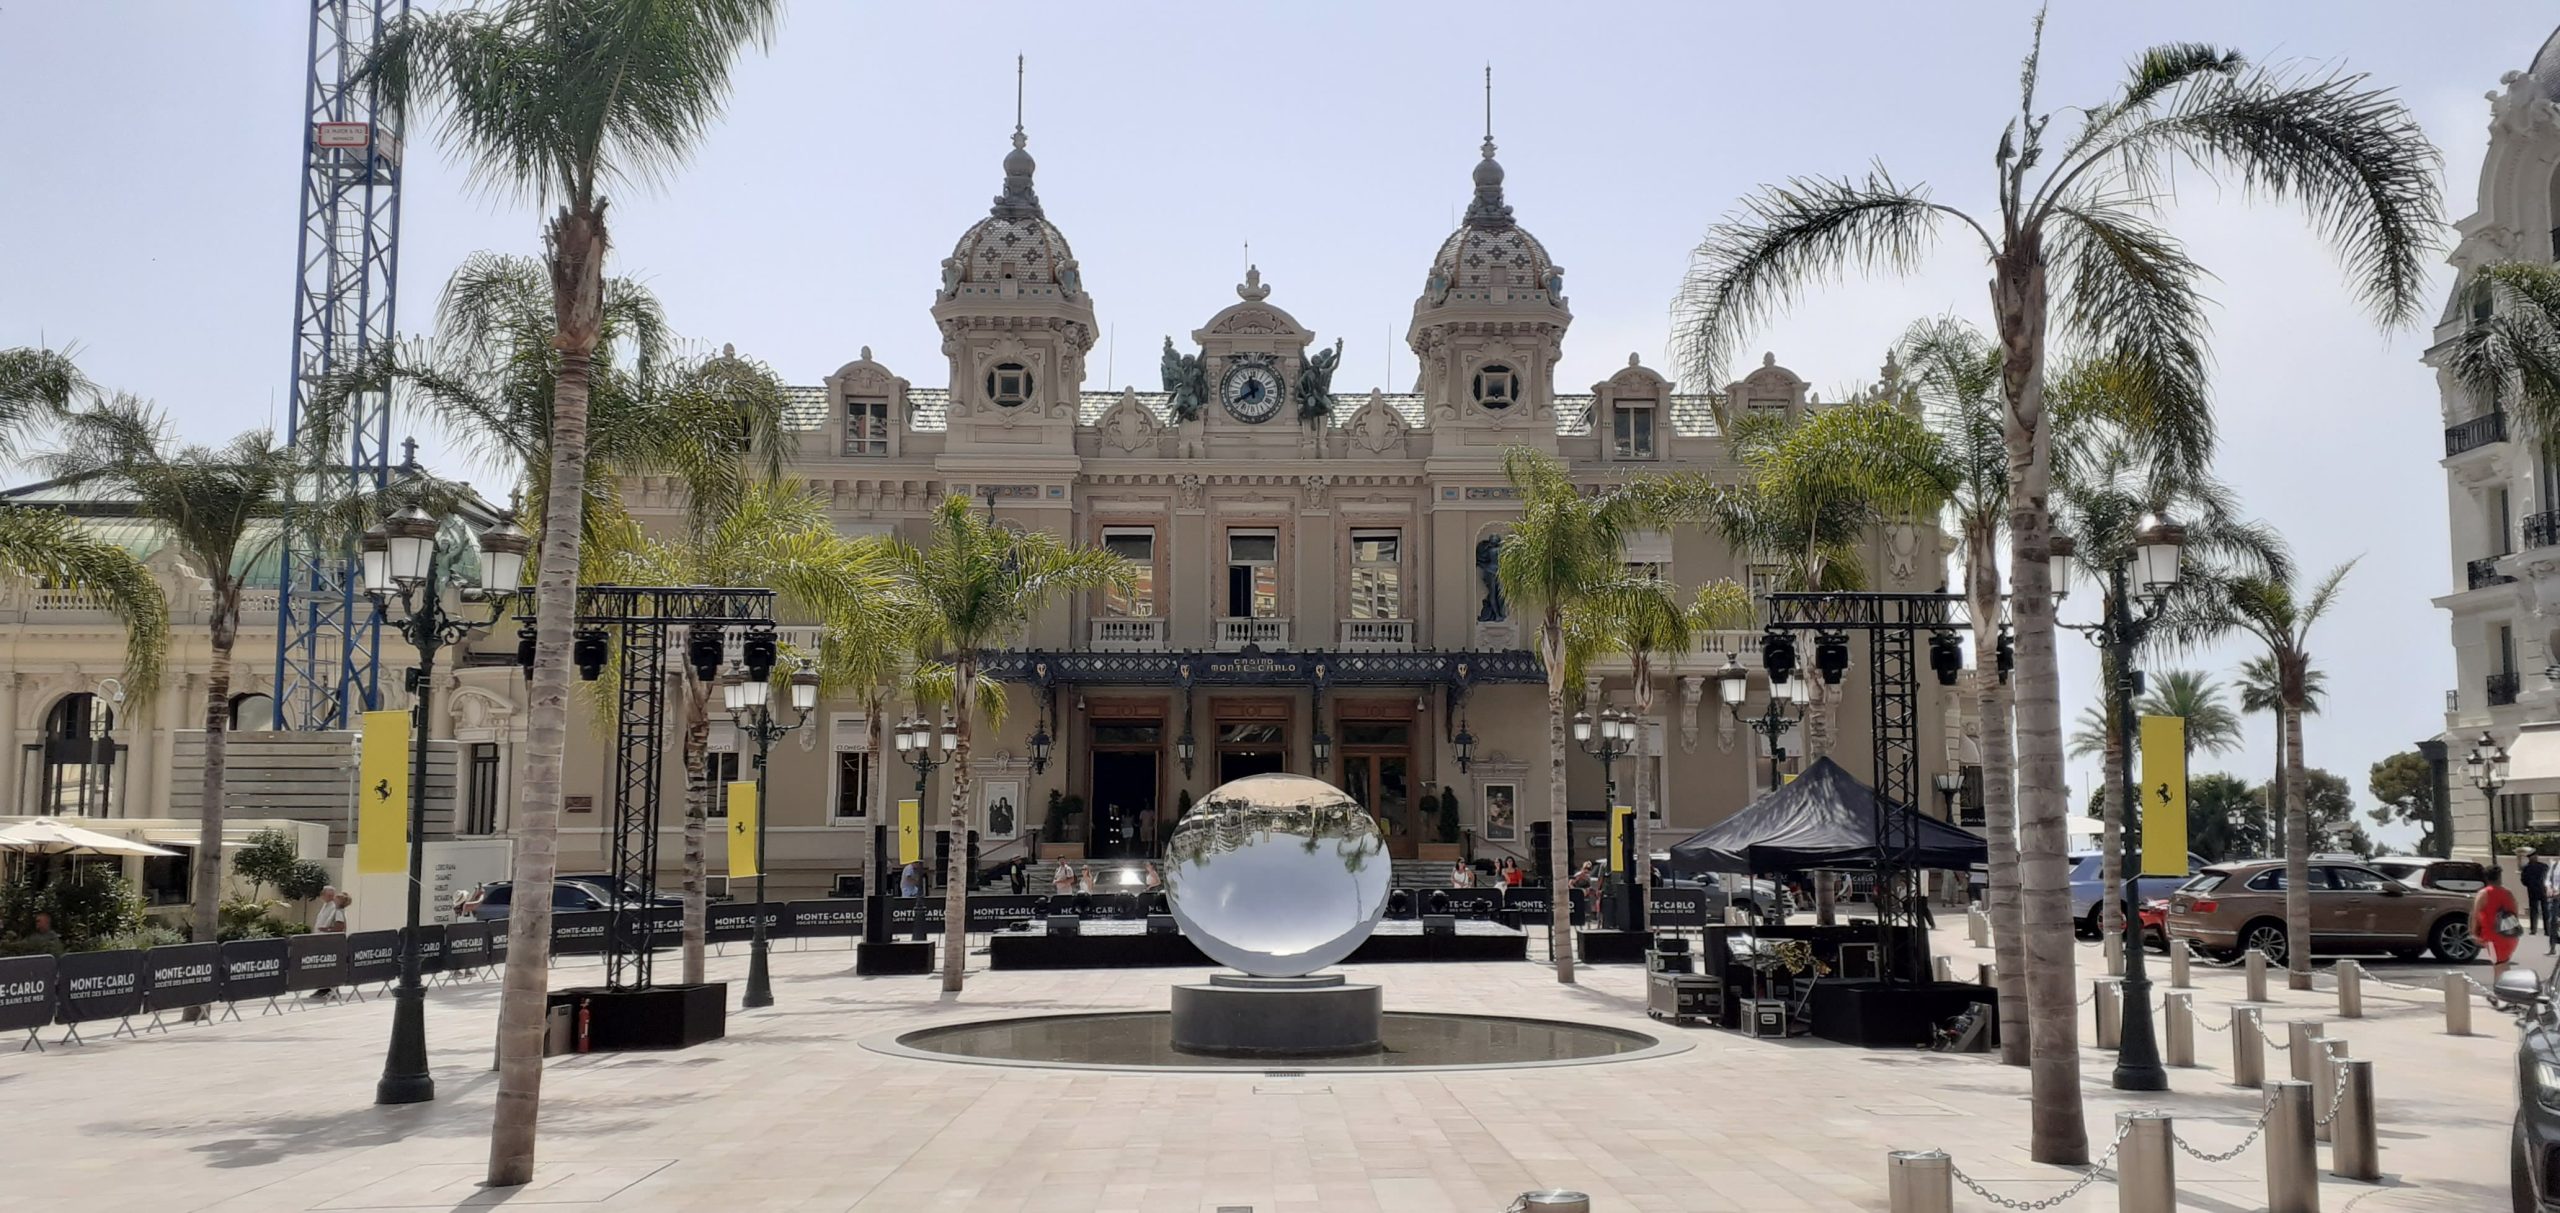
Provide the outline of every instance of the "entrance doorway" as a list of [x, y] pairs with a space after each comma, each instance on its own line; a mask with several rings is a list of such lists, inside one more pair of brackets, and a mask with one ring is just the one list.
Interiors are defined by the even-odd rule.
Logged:
[[1343, 759], [1343, 789], [1379, 820], [1386, 833], [1390, 857], [1415, 859], [1426, 823], [1415, 813], [1411, 796], [1411, 725], [1402, 723], [1344, 721], [1339, 751]]
[[1280, 723], [1238, 722], [1219, 724], [1217, 749], [1218, 781], [1222, 783], [1252, 775], [1286, 771], [1286, 730]]
[[1092, 821], [1086, 852], [1093, 858], [1133, 858], [1152, 854], [1158, 805], [1163, 725], [1121, 721], [1093, 725], [1092, 789], [1088, 802]]

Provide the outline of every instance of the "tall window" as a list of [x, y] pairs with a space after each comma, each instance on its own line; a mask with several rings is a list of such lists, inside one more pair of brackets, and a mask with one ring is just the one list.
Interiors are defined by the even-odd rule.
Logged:
[[1400, 531], [1392, 530], [1353, 531], [1351, 538], [1352, 560], [1350, 572], [1349, 617], [1356, 620], [1393, 620], [1402, 619], [1400, 545]]
[[1103, 534], [1103, 548], [1130, 562], [1133, 567], [1131, 583], [1127, 589], [1114, 587], [1105, 591], [1104, 610], [1106, 615], [1129, 618], [1147, 618], [1156, 615], [1153, 581], [1154, 567], [1154, 533], [1151, 527], [1107, 527]]
[[874, 779], [871, 753], [847, 750], [836, 753], [837, 781], [834, 815], [837, 820], [868, 818], [870, 811]]
[[2496, 626], [2495, 644], [2498, 663], [2496, 673], [2511, 674], [2516, 670], [2514, 635], [2512, 625], [2501, 623]]
[[2486, 554], [2493, 556], [2505, 555], [2512, 552], [2512, 524], [2509, 490], [2503, 486], [2496, 486], [2488, 490], [2485, 503], [2485, 523], [2488, 530]]
[[1238, 530], [1229, 532], [1229, 552], [1226, 614], [1233, 618], [1272, 618], [1278, 616], [1277, 530]]
[[102, 817], [111, 816], [117, 761], [125, 747], [112, 736], [117, 717], [112, 707], [89, 692], [74, 692], [59, 699], [47, 713], [41, 746], [40, 811], [50, 815]]
[[498, 746], [493, 743], [472, 743], [469, 748], [464, 823], [462, 833], [469, 835], [489, 835], [497, 832], [497, 812], [499, 792], [499, 763]]
[[1619, 459], [1650, 459], [1655, 457], [1655, 409], [1652, 402], [1620, 403], [1613, 408], [1613, 443], [1615, 457]]
[[846, 405], [846, 426], [843, 453], [849, 456], [885, 456], [889, 453], [888, 402], [884, 400], [849, 400]]
[[2500, 794], [2495, 798], [2493, 817], [2492, 833], [2522, 833], [2530, 830], [2533, 818], [2531, 794]]

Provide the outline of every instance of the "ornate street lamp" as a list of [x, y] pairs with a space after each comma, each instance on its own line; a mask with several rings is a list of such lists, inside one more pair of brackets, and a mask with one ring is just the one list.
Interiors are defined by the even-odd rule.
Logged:
[[1471, 767], [1473, 750], [1476, 740], [1463, 717], [1452, 740], [1455, 761], [1461, 773], [1467, 773]]
[[[951, 753], [957, 746], [956, 725], [946, 711], [938, 734], [935, 725], [920, 714], [912, 712], [896, 726], [895, 745], [900, 759], [917, 772], [916, 789], [920, 815], [931, 771], [951, 762]], [[886, 871], [877, 874], [880, 878], [866, 881], [866, 916], [865, 937], [868, 942], [886, 942], [889, 933]], [[916, 915], [915, 934], [921, 941], [927, 933], [921, 909]], [[940, 742], [940, 757], [935, 756], [937, 736]]]
[[[1734, 720], [1749, 727], [1766, 742], [1770, 755], [1770, 787], [1773, 792], [1780, 784], [1782, 764], [1786, 756], [1783, 735], [1804, 719], [1810, 689], [1804, 679], [1787, 677], [1785, 667], [1771, 667], [1769, 695], [1761, 713], [1746, 716], [1742, 708], [1748, 697], [1748, 672], [1739, 664], [1737, 656], [1729, 654], [1726, 666], [1717, 673], [1719, 696]], [[1764, 665], [1768, 655], [1768, 645], [1764, 638]]]
[[[423, 882], [423, 820], [434, 673], [438, 651], [496, 623], [519, 588], [530, 539], [506, 517], [478, 536], [483, 587], [471, 586], [455, 573], [437, 542], [441, 524], [415, 505], [370, 530], [360, 543], [359, 577], [379, 622], [390, 624], [418, 653], [418, 664], [408, 672], [407, 686], [412, 695], [412, 747], [407, 828], [407, 884], [399, 982], [394, 993], [394, 1019], [384, 1070], [377, 1084], [377, 1104], [424, 1102], [436, 1097], [424, 1039], [423, 996], [418, 940]], [[447, 612], [443, 592], [452, 586], [463, 600], [490, 603], [486, 619], [460, 619]]]
[[770, 630], [751, 631], [742, 646], [743, 670], [734, 668], [721, 679], [723, 702], [739, 732], [753, 742], [757, 807], [754, 845], [756, 864], [756, 908], [752, 921], [750, 969], [742, 1006], [751, 1009], [772, 1006], [766, 929], [766, 823], [770, 815], [767, 798], [769, 750], [774, 742], [809, 723], [819, 698], [820, 677], [804, 663], [788, 679], [789, 704], [794, 717], [787, 725], [776, 719], [771, 702], [773, 664], [778, 647]]

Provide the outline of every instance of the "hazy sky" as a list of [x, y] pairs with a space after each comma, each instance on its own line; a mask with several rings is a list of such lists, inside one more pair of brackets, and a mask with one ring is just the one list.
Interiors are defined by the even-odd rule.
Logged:
[[[616, 197], [614, 271], [647, 279], [684, 335], [761, 357], [796, 382], [815, 382], [868, 345], [880, 360], [923, 385], [945, 378], [928, 307], [941, 259], [996, 192], [1013, 117], [1014, 54], [1029, 55], [1028, 126], [1046, 212], [1070, 237], [1108, 334], [1087, 386], [1154, 385], [1156, 349], [1233, 301], [1247, 241], [1278, 302], [1325, 338], [1347, 338], [1342, 387], [1410, 387], [1415, 363], [1398, 342], [1432, 253], [1467, 200], [1489, 59], [1509, 202], [1565, 268], [1574, 317], [1558, 387], [1579, 391], [1637, 354], [1666, 371], [1668, 304], [1701, 232], [1755, 185], [1793, 174], [1859, 172], [1876, 159], [1957, 207], [1984, 208], [2033, 8], [2029, 3], [1631, 4], [845, 4], [800, 0], [771, 51], [745, 60], [726, 117], [666, 188]], [[289, 347], [306, 4], [8, 0], [0, 5], [0, 345], [76, 343], [96, 380], [157, 399], [207, 439], [280, 419]], [[2340, 609], [2315, 637], [2332, 700], [2306, 734], [2309, 758], [2363, 788], [2368, 764], [2438, 730], [2453, 669], [2444, 616], [2427, 601], [2450, 587], [2437, 397], [2416, 332], [2379, 333], [2346, 296], [2331, 258], [2290, 211], [2253, 205], [2188, 173], [2171, 225], [2212, 271], [2223, 473], [2314, 569], [2363, 554]], [[2260, 59], [2342, 64], [2397, 88], [2445, 153], [2450, 218], [2472, 211], [2491, 88], [2527, 63], [2556, 20], [2547, 2], [2473, 0], [2443, 22], [2404, 2], [2103, 4], [2055, 3], [2043, 76], [2047, 106], [2102, 100], [2136, 49], [2171, 38], [2225, 43]], [[1840, 283], [1751, 339], [1829, 393], [1869, 380], [1892, 338], [1912, 319], [1948, 310], [1986, 320], [1980, 260], [1952, 242], [1917, 277]], [[477, 189], [425, 131], [407, 161], [400, 317], [406, 331], [427, 325], [443, 277], [470, 251], [537, 248], [533, 208]], [[2066, 713], [2077, 715], [2095, 681], [2086, 646], [2066, 638]], [[2271, 730], [2253, 720], [2245, 752], [2200, 764], [2264, 778]], [[2224, 675], [2242, 654], [2228, 645], [2192, 663]]]

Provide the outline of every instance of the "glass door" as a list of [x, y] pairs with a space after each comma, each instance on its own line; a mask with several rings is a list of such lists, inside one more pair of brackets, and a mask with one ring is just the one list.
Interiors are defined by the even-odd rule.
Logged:
[[1414, 859], [1431, 825], [1415, 812], [1411, 794], [1411, 725], [1402, 723], [1382, 723], [1345, 721], [1340, 749], [1343, 765], [1343, 789], [1379, 820], [1393, 858]]

